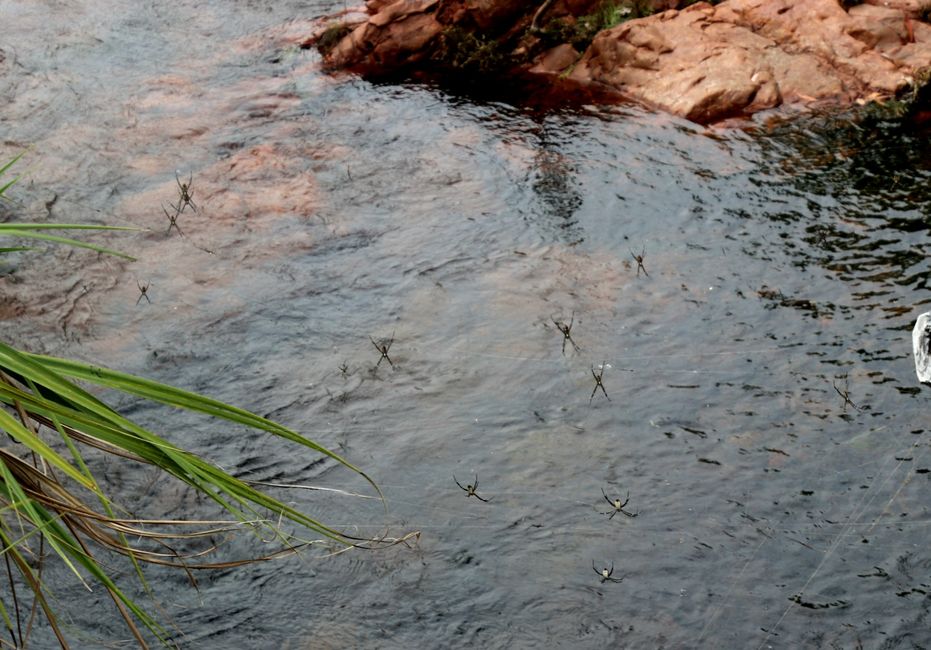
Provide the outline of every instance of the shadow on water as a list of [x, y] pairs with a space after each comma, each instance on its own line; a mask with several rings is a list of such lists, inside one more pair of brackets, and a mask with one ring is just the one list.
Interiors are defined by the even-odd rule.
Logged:
[[781, 220], [793, 231], [804, 248], [796, 252], [796, 265], [818, 265], [849, 284], [864, 289], [857, 293], [857, 298], [884, 312], [889, 318], [912, 313], [916, 306], [927, 302], [923, 295], [912, 296], [906, 304], [878, 303], [877, 298], [893, 295], [882, 286], [890, 282], [914, 290], [927, 289], [928, 270], [923, 249], [929, 222], [931, 158], [921, 143], [927, 140], [927, 132], [904, 123], [877, 122], [853, 114], [842, 120], [811, 120], [804, 130], [784, 126], [762, 136], [761, 143], [777, 155], [789, 154], [766, 168], [776, 179], [790, 172], [797, 192], [807, 197], [805, 209], [771, 213], [770, 218]]
[[[140, 257], [132, 265], [65, 250], [15, 258], [1, 279], [3, 338], [28, 348], [89, 359], [210, 394], [280, 420], [339, 451], [372, 474], [388, 496], [388, 517], [372, 501], [326, 493], [284, 493], [325, 521], [357, 533], [422, 530], [417, 548], [275, 562], [199, 576], [199, 592], [189, 590], [186, 576], [153, 570], [153, 585], [189, 647], [655, 647], [906, 647], [928, 644], [928, 476], [927, 392], [916, 389], [908, 329], [927, 298], [928, 154], [924, 134], [882, 125], [867, 129], [848, 116], [805, 119], [720, 132], [626, 106], [552, 111], [474, 100], [430, 86], [384, 85], [321, 74], [316, 55], [298, 48], [309, 22], [293, 16], [330, 12], [333, 3], [215, 3], [143, 4], [131, 15], [105, 0], [47, 15], [20, 3], [0, 2], [15, 27], [3, 48], [3, 157], [32, 142], [37, 166], [15, 192], [14, 217], [134, 224], [151, 230], [116, 242]], [[124, 410], [247, 479], [363, 490], [318, 458], [294, 458], [268, 440], [181, 419], [129, 400]], [[107, 465], [107, 476], [140, 512], [213, 513], [169, 481]], [[116, 619], [85, 614], [106, 599], [53, 572], [60, 603], [74, 602], [69, 630], [87, 648], [124, 636]], [[177, 197], [175, 172], [190, 174], [197, 210], [178, 217], [184, 236], [170, 230], [159, 205]], [[611, 499], [628, 495], [635, 517], [610, 517]], [[478, 475], [483, 503], [455, 485]], [[370, 342], [393, 338], [390, 366]], [[223, 546], [232, 556], [255, 547], [240, 539]], [[623, 582], [602, 581], [598, 570], [612, 566]], [[558, 326], [571, 321], [572, 347]], [[152, 301], [138, 301], [140, 283]], [[52, 638], [42, 629], [36, 648]]]
[[544, 117], [532, 145], [536, 150], [529, 177], [531, 187], [538, 200], [536, 205], [531, 206], [527, 218], [544, 232], [549, 233], [555, 243], [577, 244], [582, 242], [582, 233], [574, 214], [584, 203], [578, 180], [578, 172], [571, 160], [561, 153], [561, 145], [566, 139], [580, 136], [574, 129], [567, 128], [564, 120], [549, 125]]

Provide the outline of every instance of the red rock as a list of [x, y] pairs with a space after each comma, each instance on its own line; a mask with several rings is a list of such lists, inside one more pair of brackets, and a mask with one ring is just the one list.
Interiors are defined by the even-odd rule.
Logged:
[[485, 31], [493, 29], [505, 24], [526, 10], [528, 4], [523, 0], [445, 0], [437, 10], [439, 21], [444, 24], [460, 24], [464, 27]]
[[[626, 23], [598, 35], [570, 76], [579, 83], [589, 80], [611, 86], [628, 96], [698, 122], [709, 122], [790, 102], [832, 99], [848, 102], [875, 92], [888, 96], [905, 89], [915, 68], [931, 63], [931, 49], [922, 43], [905, 44], [904, 14], [899, 10], [863, 6], [848, 14], [835, 0], [729, 0], [715, 7], [702, 3], [679, 12], [670, 12]], [[907, 47], [908, 60], [898, 54]]]
[[328, 54], [329, 64], [340, 67], [372, 71], [380, 70], [392, 71], [402, 63], [410, 65], [427, 55], [425, 48], [442, 30], [442, 26], [430, 11], [440, 0], [396, 0], [390, 3], [376, 2], [377, 11], [370, 16], [367, 21], [359, 25]]
[[931, 0], [865, 0], [864, 4], [880, 6], [898, 10], [914, 18], [921, 16], [931, 10]]
[[[931, 65], [931, 26], [917, 19], [931, 8], [931, 0], [893, 0], [857, 5], [846, 11], [837, 0], [727, 0], [714, 6], [704, 2], [630, 21], [599, 33], [580, 59], [569, 43], [543, 50], [543, 32], [529, 29], [546, 25], [556, 18], [592, 13], [599, 0], [549, 0], [531, 3], [515, 0], [367, 0], [368, 17], [331, 51], [327, 60], [334, 65], [370, 72], [393, 72], [433, 61], [440, 34], [451, 25], [480, 35], [501, 34], [502, 47], [533, 58], [521, 69], [549, 83], [562, 82], [562, 75], [571, 68], [569, 79], [578, 88], [602, 88], [699, 122], [710, 122], [794, 103], [829, 101], [848, 103], [893, 96], [906, 90], [918, 70]], [[652, 0], [655, 7], [675, 5], [675, 0]]]
[[906, 22], [903, 13], [899, 10], [865, 4], [852, 7], [849, 11], [849, 15], [853, 20], [853, 24], [846, 29], [847, 34], [864, 43], [867, 47], [881, 51], [892, 50], [910, 41]]
[[571, 44], [562, 44], [545, 52], [539, 57], [538, 62], [528, 71], [532, 74], [561, 74], [580, 58], [580, 54]]

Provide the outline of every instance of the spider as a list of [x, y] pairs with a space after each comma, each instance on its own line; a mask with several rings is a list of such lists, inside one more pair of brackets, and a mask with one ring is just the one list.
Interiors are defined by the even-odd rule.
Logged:
[[849, 395], [849, 380], [846, 374], [844, 377], [845, 381], [845, 389], [842, 391], [837, 385], [835, 381], [831, 381], [835, 391], [844, 399], [843, 410], [845, 413], [848, 404], [858, 411], [863, 409], [852, 401]]
[[648, 278], [649, 275], [645, 268], [644, 264], [645, 250], [644, 246], [640, 255], [635, 254], [632, 250], [629, 249], [631, 254], [633, 258], [637, 263], [637, 277], [639, 277], [641, 269]]
[[571, 343], [574, 349], [578, 352], [580, 348], [571, 337], [571, 331], [574, 321], [574, 310], [572, 316], [568, 325], [551, 317], [554, 324], [557, 328], [564, 336], [562, 344], [562, 354], [565, 355], [565, 346], [567, 341]]
[[169, 220], [169, 226], [165, 234], [170, 233], [172, 228], [176, 228], [178, 231], [180, 236], [184, 236], [181, 230], [176, 221], [181, 211], [178, 207], [170, 203], [171, 207], [175, 210], [175, 214], [172, 215], [161, 205], [163, 212]]
[[620, 578], [616, 578], [612, 577], [614, 569], [613, 562], [610, 569], [604, 568], [599, 571], [595, 566], [594, 559], [592, 562], [592, 567], [596, 574], [600, 576], [602, 584], [608, 581], [618, 583], [622, 582], [625, 576], [621, 576]]
[[197, 210], [196, 206], [192, 199], [193, 191], [191, 187], [192, 183], [192, 172], [189, 176], [189, 180], [186, 184], [181, 182], [176, 171], [176, 182], [179, 188], [179, 206], [178, 213], [182, 212], [186, 206], [190, 205], [192, 209], [196, 212]]
[[390, 366], [394, 369], [394, 366], [388, 354], [390, 348], [394, 341], [394, 332], [391, 337], [386, 343], [383, 339], [381, 343], [377, 342], [370, 336], [370, 339], [372, 343], [381, 354], [380, 358], [376, 364], [375, 369], [377, 369], [383, 359], [387, 360]]
[[601, 365], [601, 369], [600, 373], [596, 374], [594, 370], [594, 366], [591, 367], [591, 370], [595, 383], [592, 393], [590, 397], [590, 405], [599, 387], [601, 388], [607, 400], [611, 401], [607, 394], [602, 382], [603, 375], [605, 368], [605, 361]]
[[140, 294], [137, 300], [136, 304], [137, 306], [144, 296], [151, 305], [151, 301], [147, 293], [150, 285], [148, 282], [143, 285], [137, 279], [137, 286], [140, 292]]
[[461, 489], [467, 493], [467, 498], [473, 496], [484, 502], [489, 502], [490, 500], [482, 497], [478, 495], [476, 491], [478, 487], [478, 483], [477, 474], [476, 474], [474, 479], [474, 483], [464, 486], [460, 483], [458, 481], [454, 475], [453, 476], [455, 482]]
[[626, 498], [622, 503], [620, 499], [610, 499], [602, 488], [602, 492], [605, 499], [613, 509], [610, 511], [602, 513], [601, 514], [609, 515], [608, 520], [612, 519], [619, 512], [631, 518], [637, 517], [640, 513], [631, 513], [624, 510], [624, 508], [629, 502], [629, 492], [628, 490]]

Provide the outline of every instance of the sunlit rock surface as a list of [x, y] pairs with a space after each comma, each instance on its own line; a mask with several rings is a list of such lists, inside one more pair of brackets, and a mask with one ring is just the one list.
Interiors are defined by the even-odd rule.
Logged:
[[[551, 0], [529, 3], [506, 0], [370, 0], [364, 10], [343, 26], [346, 34], [324, 53], [329, 65], [370, 74], [390, 74], [425, 69], [449, 71], [449, 30], [474, 36], [475, 58], [498, 56], [508, 75], [530, 75], [544, 81], [569, 80], [578, 88], [596, 86], [704, 124], [785, 105], [846, 104], [897, 97], [909, 89], [919, 71], [931, 64], [931, 26], [925, 21], [931, 6], [931, 0], [878, 1], [846, 8], [837, 0], [727, 0], [715, 6], [704, 2], [631, 20], [600, 32], [581, 53], [567, 43], [552, 43], [554, 20], [571, 25], [599, 5], [591, 1]], [[660, 10], [679, 3], [659, 0], [653, 4]], [[316, 42], [322, 29], [308, 42]]]

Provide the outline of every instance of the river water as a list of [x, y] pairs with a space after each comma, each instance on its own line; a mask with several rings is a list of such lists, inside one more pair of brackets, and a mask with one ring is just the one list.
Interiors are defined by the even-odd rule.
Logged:
[[[317, 53], [299, 48], [313, 18], [344, 7], [337, 2], [0, 0], [0, 160], [31, 146], [5, 218], [131, 225], [151, 230], [94, 239], [138, 256], [134, 263], [63, 248], [3, 258], [0, 332], [4, 340], [28, 349], [86, 359], [196, 390], [268, 415], [335, 449], [370, 473], [386, 493], [388, 513], [375, 501], [317, 491], [282, 494], [327, 522], [366, 536], [422, 531], [416, 544], [322, 559], [312, 554], [198, 576], [199, 591], [172, 572], [150, 571], [161, 613], [185, 633], [177, 641], [189, 648], [508, 647], [910, 647], [930, 644], [928, 393], [915, 384], [909, 329], [927, 301], [931, 163], [926, 134], [890, 125], [857, 125], [846, 116], [755, 122], [742, 129], [708, 129], [635, 107], [581, 107], [543, 112], [424, 85], [382, 85], [321, 71]], [[367, 491], [364, 482], [329, 462], [299, 456], [265, 437], [113, 397], [125, 412], [244, 478]], [[115, 647], [128, 636], [106, 597], [49, 568], [66, 632], [79, 648]], [[130, 507], [167, 516], [215, 516], [203, 503], [143, 470], [101, 460], [98, 467]], [[176, 174], [191, 182], [198, 211], [184, 210], [171, 232], [161, 206], [177, 198]], [[369, 339], [393, 339], [387, 363]], [[629, 494], [628, 517], [604, 515]], [[38, 629], [32, 647], [52, 647], [48, 629]], [[456, 486], [478, 479], [481, 502]], [[555, 325], [572, 321], [573, 347]]]

